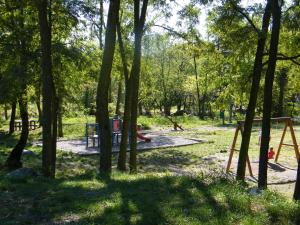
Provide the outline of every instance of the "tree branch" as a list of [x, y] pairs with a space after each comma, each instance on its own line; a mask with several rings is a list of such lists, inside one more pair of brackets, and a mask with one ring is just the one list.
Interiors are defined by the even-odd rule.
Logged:
[[169, 27], [163, 25], [159, 25], [155, 24], [152, 26], [163, 28], [163, 29], [168, 31], [173, 34], [185, 40], [188, 40], [188, 38], [187, 34], [178, 32], [179, 31], [176, 31]]
[[242, 10], [244, 9], [238, 6], [234, 3], [231, 0], [230, 3], [234, 9], [235, 10], [241, 14], [248, 22], [258, 35], [260, 32], [260, 30], [255, 26], [254, 22], [250, 19], [249, 15], [247, 15], [247, 13]]

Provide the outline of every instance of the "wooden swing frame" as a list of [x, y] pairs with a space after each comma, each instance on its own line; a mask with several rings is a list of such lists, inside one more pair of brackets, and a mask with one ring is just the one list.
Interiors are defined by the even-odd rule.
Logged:
[[[293, 126], [292, 118], [290, 117], [278, 117], [276, 118], [271, 118], [272, 123], [273, 122], [284, 122], [285, 124], [281, 138], [277, 151], [275, 158], [275, 162], [277, 163], [282, 146], [287, 146], [294, 147], [295, 153], [298, 162], [300, 158], [300, 156], [299, 149], [296, 138]], [[233, 141], [231, 145], [229, 157], [227, 164], [226, 171], [227, 174], [230, 170], [231, 165], [234, 152], [238, 152], [240, 151], [235, 148], [239, 132], [240, 132], [242, 136], [245, 121], [238, 121], [237, 124]], [[284, 143], [284, 140], [286, 132], [288, 127], [290, 128], [290, 131], [293, 144], [288, 144]], [[246, 162], [247, 164], [250, 176], [254, 177], [253, 176], [252, 167], [250, 161], [248, 153], [247, 155]], [[261, 119], [255, 119], [254, 118], [253, 123], [261, 122], [263, 120]]]

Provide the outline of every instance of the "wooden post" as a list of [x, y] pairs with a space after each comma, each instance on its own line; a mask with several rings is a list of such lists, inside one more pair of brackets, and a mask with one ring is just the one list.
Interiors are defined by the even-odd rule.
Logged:
[[[285, 125], [284, 129], [279, 146], [278, 147], [277, 153], [275, 158], [275, 162], [277, 163], [282, 145], [291, 146], [293, 146], [295, 151], [295, 154], [298, 162], [300, 158], [299, 149], [297, 143], [296, 137], [295, 134], [293, 127], [293, 124], [291, 118], [286, 118], [285, 121]], [[287, 128], [288, 126], [289, 128], [291, 133], [291, 137], [293, 142], [293, 144], [287, 144], [283, 143], [285, 136]]]
[[287, 121], [285, 121], [285, 125], [282, 135], [280, 142], [278, 147], [277, 152], [275, 159], [276, 164], [277, 163], [281, 148], [282, 148], [283, 141], [285, 136], [288, 125]]
[[[233, 141], [231, 146], [230, 153], [226, 169], [226, 173], [228, 173], [230, 169], [231, 164], [234, 152], [240, 150], [235, 149], [236, 143], [238, 136], [239, 130], [243, 135], [243, 124], [239, 122], [238, 121], [238, 125], [236, 129]], [[249, 157], [248, 153], [247, 155], [247, 159], [246, 160], [250, 176], [254, 177], [253, 176], [253, 174]]]
[[236, 128], [233, 141], [231, 147], [228, 161], [226, 169], [226, 173], [228, 173], [230, 169], [230, 164], [231, 166], [232, 158], [235, 150], [236, 140], [237, 142], [238, 133], [240, 130], [240, 124], [238, 124], [237, 128]]
[[293, 127], [292, 120], [289, 120], [289, 125], [292, 139], [294, 147], [295, 153], [297, 160], [298, 162], [300, 158], [299, 153], [299, 149], [298, 147], [296, 138], [295, 133]]

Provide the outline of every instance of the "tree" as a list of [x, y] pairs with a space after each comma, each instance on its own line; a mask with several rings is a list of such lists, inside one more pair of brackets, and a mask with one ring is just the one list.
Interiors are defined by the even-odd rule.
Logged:
[[118, 164], [117, 168], [122, 171], [126, 171], [126, 160], [128, 133], [130, 117], [131, 103], [131, 90], [132, 90], [130, 86], [131, 83], [128, 70], [126, 57], [124, 45], [121, 31], [120, 18], [118, 17], [117, 27], [118, 41], [120, 54], [122, 63], [122, 67], [124, 76], [125, 84], [125, 100], [124, 111], [122, 129], [122, 133], [120, 147], [119, 151]]
[[16, 102], [14, 101], [11, 105], [11, 114], [9, 126], [9, 134], [13, 134], [14, 132], [15, 124], [16, 108]]
[[[26, 4], [22, 3], [16, 5], [17, 17], [12, 16], [11, 18], [14, 25], [19, 25], [16, 27], [11, 27], [13, 33], [16, 37], [15, 43], [18, 60], [17, 70], [14, 71], [17, 73], [17, 81], [19, 85], [18, 89], [16, 89], [16, 97], [19, 104], [20, 112], [22, 123], [22, 130], [19, 141], [13, 149], [6, 161], [6, 166], [10, 169], [14, 169], [22, 167], [21, 156], [27, 142], [29, 130], [28, 123], [27, 95], [26, 90], [29, 81], [27, 69], [29, 60], [27, 55], [28, 53], [28, 45], [27, 41], [29, 42], [27, 34], [25, 25], [27, 24], [25, 20], [26, 16], [24, 11]], [[12, 117], [14, 122], [15, 109], [12, 109]]]
[[111, 130], [109, 121], [109, 117], [108, 106], [109, 98], [108, 94], [110, 86], [111, 78], [111, 73], [113, 61], [115, 45], [116, 37], [116, 27], [120, 4], [120, 0], [111, 0], [109, 6], [108, 16], [107, 21], [107, 27], [105, 35], [105, 39], [104, 50], [102, 60], [102, 65], [99, 77], [97, 93], [97, 113], [96, 115], [97, 121], [100, 127], [100, 172], [110, 172], [111, 170], [112, 145], [111, 138]]
[[272, 3], [272, 31], [269, 52], [268, 66], [265, 78], [264, 98], [263, 107], [262, 132], [261, 139], [260, 154], [259, 161], [258, 188], [267, 188], [267, 173], [268, 157], [268, 153], [270, 137], [271, 116], [272, 110], [272, 101], [273, 85], [274, 77], [276, 66], [278, 46], [280, 29], [281, 13], [281, 7], [278, 0], [274, 0]]
[[57, 124], [57, 103], [55, 90], [54, 81], [52, 73], [52, 57], [51, 34], [51, 1], [45, 0], [36, 1], [38, 11], [41, 43], [42, 53], [42, 86], [43, 106], [42, 119], [43, 129], [42, 133], [43, 139], [42, 162], [43, 172], [45, 176], [53, 178], [55, 177], [56, 151]]
[[287, 83], [288, 78], [287, 73], [288, 75], [288, 70], [285, 66], [285, 68], [282, 68], [279, 72], [277, 82], [278, 82], [279, 90], [279, 94], [278, 103], [276, 108], [277, 108], [276, 116], [281, 117], [283, 116], [284, 108], [284, 98], [285, 90]]
[[237, 173], [236, 178], [239, 180], [244, 180], [245, 176], [246, 162], [249, 146], [251, 134], [253, 120], [255, 115], [255, 110], [257, 99], [259, 86], [263, 65], [262, 63], [264, 50], [268, 32], [269, 23], [271, 15], [271, 10], [272, 0], [268, 0], [265, 9], [262, 22], [262, 29], [258, 33], [257, 47], [256, 52], [254, 66], [253, 65], [252, 82], [249, 101], [246, 115], [244, 126], [242, 137], [242, 141], [239, 154]]
[[129, 162], [130, 166], [130, 172], [137, 172], [137, 118], [138, 100], [139, 86], [140, 78], [141, 56], [142, 56], [141, 51], [143, 33], [145, 22], [147, 8], [148, 4], [148, 0], [144, 0], [140, 10], [140, 0], [134, 0], [134, 39], [134, 52], [132, 68], [130, 77], [131, 81], [132, 97], [131, 108], [130, 129], [131, 133], [130, 144], [130, 158]]
[[300, 199], [300, 161], [299, 159], [298, 166], [297, 175], [295, 187], [294, 193], [293, 197], [294, 199], [299, 201]]
[[29, 132], [28, 113], [27, 108], [27, 98], [26, 93], [22, 93], [24, 94], [18, 99], [22, 124], [22, 129], [20, 138], [17, 144], [11, 152], [9, 156], [6, 161], [6, 164], [9, 169], [14, 169], [22, 167], [22, 164], [21, 159], [22, 153], [27, 143], [28, 136]]

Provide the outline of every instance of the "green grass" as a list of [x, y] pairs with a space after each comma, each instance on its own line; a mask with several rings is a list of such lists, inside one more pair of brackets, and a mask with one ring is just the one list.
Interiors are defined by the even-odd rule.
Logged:
[[[207, 121], [196, 123], [184, 123], [188, 130], [182, 132], [174, 132], [169, 134], [208, 140], [204, 143], [190, 146], [155, 150], [138, 153], [139, 169], [139, 174], [122, 173], [115, 170], [117, 155], [113, 155], [113, 171], [110, 177], [98, 176], [99, 156], [90, 156], [84, 157], [60, 151], [57, 155], [57, 178], [53, 180], [40, 177], [33, 179], [16, 181], [5, 178], [6, 170], [0, 170], [0, 224], [114, 224], [256, 224], [296, 224], [296, 219], [300, 217], [300, 205], [285, 197], [273, 191], [265, 191], [262, 195], [254, 196], [249, 194], [249, 186], [241, 185], [225, 177], [220, 171], [217, 164], [205, 161], [203, 157], [228, 149], [233, 137], [234, 129], [216, 125], [210, 126]], [[37, 171], [41, 171], [41, 148], [29, 145], [26, 148], [34, 151], [36, 156], [23, 156], [24, 166], [33, 168]], [[0, 164], [3, 164], [11, 149], [17, 141], [18, 135], [8, 137], [0, 137]], [[258, 131], [254, 131], [250, 147], [250, 156], [258, 158], [258, 150], [257, 139]], [[272, 142], [277, 142], [280, 135], [280, 130], [274, 129], [272, 135]], [[40, 136], [40, 129], [30, 134], [30, 140], [34, 140]], [[74, 131], [65, 131], [66, 135], [75, 136], [81, 132], [76, 130]], [[283, 149], [282, 159], [292, 153]], [[160, 119], [151, 123], [154, 127]], [[68, 123], [77, 123], [70, 119]]]
[[[197, 127], [198, 126], [212, 124], [218, 124], [222, 121], [215, 120], [217, 121], [209, 120], [199, 120], [198, 117], [194, 116], [178, 116], [176, 117], [172, 117], [172, 120], [185, 128]], [[173, 127], [173, 125], [171, 121], [167, 118], [163, 116], [148, 117], [144, 116], [140, 116], [138, 119], [138, 123], [142, 125], [144, 129], [148, 129], [159, 126], [160, 127]]]

